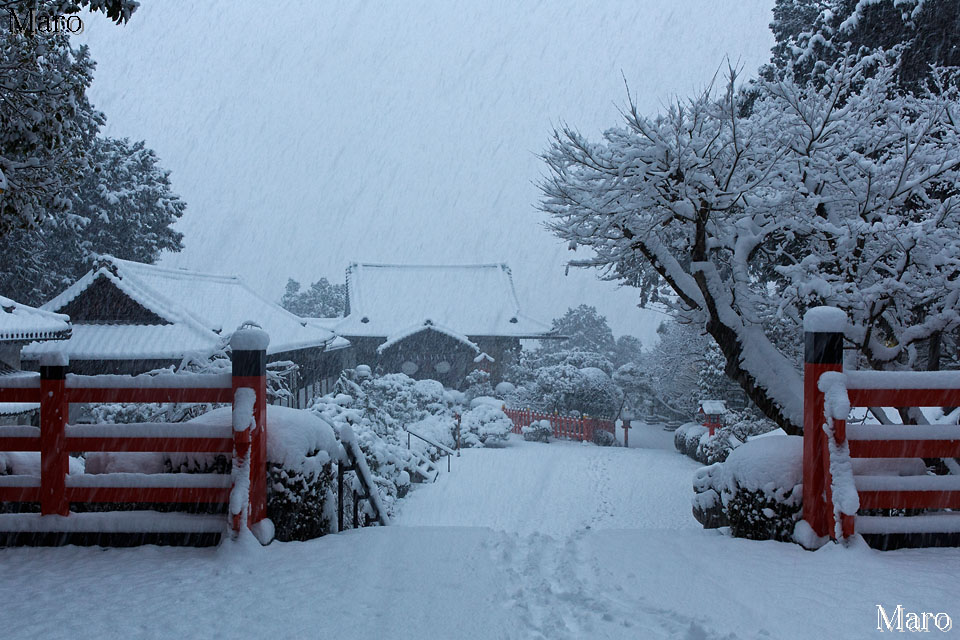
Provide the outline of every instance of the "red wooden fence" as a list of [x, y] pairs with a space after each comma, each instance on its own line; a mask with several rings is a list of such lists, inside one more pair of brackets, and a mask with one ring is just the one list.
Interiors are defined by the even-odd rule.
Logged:
[[[70, 503], [204, 503], [229, 504], [236, 474], [147, 474], [119, 473], [68, 475], [69, 454], [77, 452], [192, 452], [232, 454], [234, 469], [250, 470], [247, 525], [253, 525], [266, 517], [266, 387], [265, 364], [266, 334], [257, 330], [245, 330], [234, 333], [231, 374], [191, 374], [147, 376], [85, 376], [66, 374], [66, 361], [42, 361], [39, 373], [0, 377], [0, 402], [40, 403], [39, 428], [26, 426], [0, 426], [0, 451], [32, 451], [40, 453], [40, 476], [0, 476], [0, 502], [39, 502], [42, 515], [70, 516]], [[158, 423], [87, 425], [68, 425], [69, 405], [73, 403], [233, 403], [235, 426]], [[239, 389], [251, 389], [255, 395], [251, 417], [238, 414]], [[241, 520], [239, 513], [233, 515], [232, 526], [239, 531]]]
[[615, 435], [615, 421], [587, 416], [577, 417], [539, 412], [528, 409], [509, 409], [504, 406], [503, 410], [513, 423], [513, 433], [521, 434], [523, 427], [540, 420], [548, 420], [553, 430], [555, 438], [563, 438], [584, 441], [593, 441], [594, 431], [603, 430]]
[[843, 311], [821, 307], [808, 313], [805, 323], [803, 494], [803, 517], [817, 535], [835, 539], [850, 536], [858, 531], [865, 534], [950, 533], [960, 532], [960, 514], [902, 517], [857, 516], [857, 509], [960, 509], [960, 478], [954, 475], [938, 476], [854, 476], [847, 458], [960, 458], [960, 425], [846, 425], [847, 412], [853, 407], [909, 407], [960, 406], [960, 372], [929, 372], [843, 371], [842, 358], [843, 325], [847, 322]]

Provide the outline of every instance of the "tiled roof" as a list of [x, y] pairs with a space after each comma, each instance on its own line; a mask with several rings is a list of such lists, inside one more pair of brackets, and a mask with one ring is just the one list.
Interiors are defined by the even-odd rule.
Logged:
[[453, 265], [409, 265], [353, 263], [347, 269], [348, 299], [350, 314], [334, 327], [337, 335], [365, 337], [388, 337], [429, 320], [436, 325], [444, 326], [459, 334], [472, 337], [498, 336], [536, 338], [550, 333], [550, 326], [527, 316], [521, 312], [509, 267], [505, 264]]
[[424, 331], [433, 331], [447, 336], [462, 343], [476, 353], [480, 353], [480, 348], [466, 336], [446, 327], [429, 322], [424, 322], [397, 332], [387, 337], [386, 341], [378, 346], [377, 352], [382, 353], [399, 342], [411, 336]]
[[0, 296], [0, 341], [25, 341], [62, 339], [70, 336], [71, 328], [68, 316], [34, 308]]
[[[170, 324], [162, 325], [76, 324], [73, 338], [57, 347], [74, 359], [106, 358], [110, 359], [179, 358], [199, 350], [209, 350], [245, 322], [253, 322], [261, 326], [270, 336], [268, 355], [305, 348], [322, 346], [335, 339], [332, 332], [307, 322], [257, 294], [238, 277], [209, 274], [126, 261], [109, 256], [101, 256], [96, 267], [42, 308], [50, 310], [62, 309], [100, 278], [105, 278], [129, 297]], [[31, 358], [50, 348], [31, 344], [24, 351], [24, 357]]]

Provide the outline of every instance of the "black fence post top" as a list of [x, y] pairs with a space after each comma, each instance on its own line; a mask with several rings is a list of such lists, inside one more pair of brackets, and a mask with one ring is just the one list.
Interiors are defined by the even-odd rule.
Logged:
[[814, 307], [807, 311], [804, 317], [804, 363], [809, 364], [842, 364], [843, 358], [843, 340], [844, 332], [848, 324], [847, 316], [842, 310], [832, 307]]
[[61, 352], [42, 353], [40, 360], [40, 379], [55, 380], [65, 379], [66, 371], [69, 361], [68, 356]]

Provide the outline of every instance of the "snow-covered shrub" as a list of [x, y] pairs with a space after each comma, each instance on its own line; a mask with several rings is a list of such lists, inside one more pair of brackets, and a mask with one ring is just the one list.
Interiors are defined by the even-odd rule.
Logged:
[[490, 381], [490, 373], [477, 369], [470, 372], [465, 379], [466, 388], [464, 393], [466, 401], [469, 402], [473, 399], [480, 396], [491, 397], [494, 395], [494, 389]]
[[539, 368], [534, 371], [530, 380], [515, 387], [514, 391], [505, 397], [506, 404], [511, 407], [526, 408], [552, 413], [588, 415], [598, 417], [609, 417], [617, 414], [620, 406], [622, 395], [619, 388], [603, 370], [595, 367], [578, 368], [569, 364], [558, 364]]
[[494, 391], [494, 396], [500, 399], [504, 399], [514, 393], [516, 389], [515, 385], [511, 383], [506, 381], [502, 381], [495, 386]]
[[521, 430], [524, 440], [529, 441], [548, 443], [553, 432], [553, 429], [549, 420], [534, 421], [529, 425], [521, 427]]
[[599, 446], [619, 446], [619, 443], [613, 433], [598, 428], [593, 430], [592, 439], [593, 443]]
[[359, 396], [354, 393], [349, 394], [362, 402], [365, 406], [384, 413], [399, 425], [408, 425], [417, 422], [430, 415], [445, 413], [449, 410], [448, 397], [441, 383], [434, 380], [415, 380], [402, 373], [395, 373], [377, 377], [367, 378], [362, 381], [360, 388], [362, 392]]
[[499, 408], [487, 403], [480, 403], [464, 413], [461, 419], [461, 446], [471, 447], [478, 446], [486, 446], [504, 441], [509, 437], [513, 424], [509, 417]]
[[692, 457], [706, 465], [724, 461], [733, 449], [739, 446], [750, 437], [769, 432], [777, 428], [776, 424], [752, 410], [747, 409], [739, 411], [731, 411], [725, 416], [726, 424], [722, 427], [716, 430], [713, 437], [701, 438]]
[[797, 436], [770, 436], [749, 441], [733, 450], [725, 461], [700, 469], [694, 479], [695, 496], [693, 506], [694, 516], [705, 526], [729, 526], [733, 536], [759, 540], [792, 541], [794, 528], [802, 513], [802, 461], [803, 439]]
[[674, 438], [675, 446], [678, 451], [696, 460], [696, 452], [699, 446], [701, 440], [708, 432], [707, 428], [699, 424], [690, 422], [678, 427], [674, 433]]
[[453, 447], [455, 423], [452, 411], [459, 396], [446, 391], [439, 382], [431, 380], [415, 380], [401, 373], [374, 377], [351, 370], [343, 372], [332, 395], [317, 399], [310, 410], [339, 429], [341, 425], [349, 425], [355, 434], [360, 448], [364, 453], [374, 481], [378, 486], [385, 509], [392, 516], [396, 500], [405, 495], [412, 479], [422, 478], [421, 463], [424, 458], [437, 459], [438, 451], [416, 438], [411, 438], [409, 450], [407, 428], [446, 446]]
[[[333, 428], [330, 424], [308, 411], [279, 406], [267, 405], [267, 517], [274, 522], [276, 539], [283, 541], [312, 539], [331, 531], [336, 514], [334, 463], [340, 454], [340, 446]], [[187, 472], [216, 470], [220, 467], [219, 456], [175, 456], [170, 456], [170, 464], [174, 469]], [[231, 424], [231, 408], [227, 407], [207, 413], [191, 422], [202, 424]]]

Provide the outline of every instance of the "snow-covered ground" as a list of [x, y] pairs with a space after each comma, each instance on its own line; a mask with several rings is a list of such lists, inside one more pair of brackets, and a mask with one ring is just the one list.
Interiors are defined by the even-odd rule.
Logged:
[[0, 550], [0, 626], [3, 638], [151, 638], [232, 637], [350, 638], [759, 638], [868, 638], [877, 635], [877, 603], [891, 611], [900, 603], [909, 611], [945, 612], [960, 623], [959, 549], [885, 552], [829, 546], [813, 554], [790, 544], [739, 540], [699, 528], [689, 514], [690, 481], [697, 464], [663, 446], [669, 440], [654, 426], [631, 432], [631, 442], [660, 448], [607, 449], [568, 443], [536, 444], [513, 440], [503, 449], [467, 450], [436, 483], [415, 488], [393, 526], [348, 532], [304, 543], [274, 543], [267, 547], [230, 543], [215, 549], [138, 548], [109, 550], [78, 548]]

